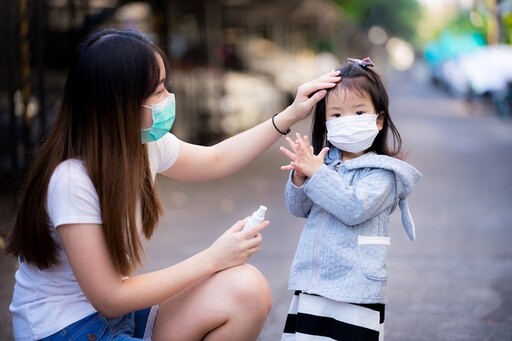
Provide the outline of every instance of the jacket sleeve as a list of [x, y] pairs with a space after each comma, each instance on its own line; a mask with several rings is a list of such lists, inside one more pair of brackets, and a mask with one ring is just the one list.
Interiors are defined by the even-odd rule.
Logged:
[[305, 185], [299, 187], [293, 184], [292, 179], [292, 172], [290, 172], [287, 183], [285, 189], [285, 197], [286, 205], [289, 210], [294, 216], [304, 218], [308, 217], [312, 207], [313, 203], [311, 199], [305, 194], [303, 190]]
[[396, 190], [396, 178], [394, 172], [385, 169], [369, 168], [360, 170], [361, 173], [349, 183], [335, 171], [324, 165], [315, 172], [315, 173], [303, 187], [303, 192], [316, 204], [347, 225], [354, 225], [359, 224], [378, 214], [384, 209], [395, 204]]

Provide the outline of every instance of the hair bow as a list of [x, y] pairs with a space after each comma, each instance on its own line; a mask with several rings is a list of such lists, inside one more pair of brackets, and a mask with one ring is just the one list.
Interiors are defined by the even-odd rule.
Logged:
[[347, 62], [350, 63], [355, 63], [364, 68], [372, 67], [376, 66], [374, 64], [369, 57], [365, 57], [364, 59], [360, 60], [361, 59], [351, 58], [347, 58]]

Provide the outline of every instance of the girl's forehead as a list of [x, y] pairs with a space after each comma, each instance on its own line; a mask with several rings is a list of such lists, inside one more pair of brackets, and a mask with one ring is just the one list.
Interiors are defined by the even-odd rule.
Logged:
[[326, 98], [326, 102], [329, 103], [338, 102], [336, 103], [341, 103], [349, 101], [371, 101], [370, 95], [366, 92], [353, 89], [350, 89], [346, 87], [337, 87], [328, 92]]

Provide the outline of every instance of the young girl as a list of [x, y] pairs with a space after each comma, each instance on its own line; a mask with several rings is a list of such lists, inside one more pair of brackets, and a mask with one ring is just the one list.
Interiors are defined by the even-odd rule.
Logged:
[[290, 272], [289, 289], [295, 291], [281, 340], [383, 340], [384, 314], [386, 301], [387, 257], [389, 245], [389, 215], [399, 206], [402, 213], [402, 221], [411, 241], [415, 238], [414, 225], [408, 210], [407, 197], [422, 175], [416, 169], [397, 158], [401, 148], [401, 138], [391, 119], [388, 108], [388, 96], [379, 76], [370, 69], [374, 65], [368, 57], [363, 60], [352, 59], [340, 68], [341, 81], [317, 105], [312, 128], [312, 147], [307, 137], [298, 135], [295, 141], [287, 138], [291, 150], [280, 148], [293, 161], [281, 169], [292, 170], [285, 191], [287, 207], [295, 216], [307, 218]]
[[294, 102], [281, 113], [247, 131], [210, 147], [188, 144], [169, 133], [175, 116], [175, 98], [165, 87], [169, 69], [161, 50], [138, 32], [105, 29], [90, 35], [78, 48], [66, 82], [61, 107], [50, 135], [37, 155], [22, 197], [7, 251], [20, 259], [10, 311], [12, 311], [15, 340], [137, 340], [255, 340], [261, 330], [271, 305], [271, 294], [266, 280], [259, 271], [244, 262], [261, 247], [260, 231], [267, 226], [267, 221], [242, 232], [245, 220], [238, 221], [205, 250], [177, 264], [156, 272], [134, 275], [144, 256], [140, 237], [150, 238], [162, 213], [162, 207], [153, 184], [156, 173], [183, 181], [203, 181], [225, 177], [242, 168], [272, 145], [294, 123], [306, 117], [314, 106], [339, 79], [336, 70], [301, 86]]

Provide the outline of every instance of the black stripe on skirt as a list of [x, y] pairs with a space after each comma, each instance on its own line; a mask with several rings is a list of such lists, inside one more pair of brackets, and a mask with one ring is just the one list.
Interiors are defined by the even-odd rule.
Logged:
[[[333, 301], [323, 297], [299, 292], [295, 292], [290, 308], [283, 332], [283, 340], [292, 340], [294, 334], [308, 335], [312, 336], [325, 337], [337, 340], [360, 340], [369, 341], [382, 339], [383, 335], [379, 335], [383, 328], [385, 304], [355, 304]], [[362, 321], [352, 315], [355, 312], [359, 316], [365, 316]], [[371, 311], [379, 312], [377, 314], [370, 312]], [[374, 327], [369, 328], [370, 325]], [[361, 307], [361, 309], [355, 307]]]
[[377, 340], [379, 339], [379, 332], [377, 331], [339, 321], [332, 318], [307, 314], [299, 313], [296, 315], [288, 315], [288, 316], [285, 326], [284, 333], [294, 334], [297, 333], [327, 337], [336, 340], [360, 340], [364, 341]]

